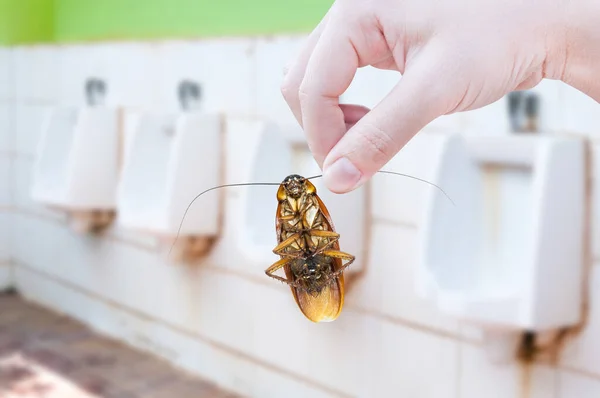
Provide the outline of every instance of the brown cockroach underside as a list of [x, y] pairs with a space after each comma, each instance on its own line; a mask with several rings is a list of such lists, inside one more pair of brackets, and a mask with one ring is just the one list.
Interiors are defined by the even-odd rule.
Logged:
[[[265, 271], [267, 275], [288, 284], [300, 309], [307, 318], [314, 322], [331, 321], [335, 320], [341, 312], [344, 300], [344, 284], [343, 271], [356, 259], [353, 255], [340, 251], [339, 236], [335, 231], [329, 212], [317, 194], [315, 186], [307, 179], [298, 175], [290, 175], [283, 180], [277, 192], [278, 205], [276, 215], [276, 231], [278, 244], [273, 251], [281, 258]], [[276, 276], [275, 272], [283, 267], [286, 277]]]

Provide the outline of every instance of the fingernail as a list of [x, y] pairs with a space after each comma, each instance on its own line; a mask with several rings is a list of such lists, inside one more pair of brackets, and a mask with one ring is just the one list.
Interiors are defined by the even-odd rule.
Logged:
[[350, 191], [357, 185], [361, 178], [361, 173], [347, 158], [342, 157], [324, 170], [324, 179], [327, 186], [330, 190], [336, 193], [344, 193]]

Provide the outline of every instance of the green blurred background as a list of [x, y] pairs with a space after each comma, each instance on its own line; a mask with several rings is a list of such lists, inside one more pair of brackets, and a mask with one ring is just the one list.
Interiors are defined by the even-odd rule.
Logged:
[[320, 20], [332, 4], [333, 0], [139, 0], [0, 0], [0, 43], [5, 45], [47, 43], [59, 43], [104, 40], [126, 40], [145, 39], [260, 35], [309, 32]]

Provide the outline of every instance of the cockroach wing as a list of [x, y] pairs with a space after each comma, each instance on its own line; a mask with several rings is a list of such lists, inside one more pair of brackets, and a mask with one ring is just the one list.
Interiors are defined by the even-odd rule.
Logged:
[[[302, 290], [293, 287], [291, 288], [294, 298], [305, 317], [314, 322], [329, 322], [335, 320], [340, 314], [342, 310], [344, 298], [343, 286], [343, 277], [341, 274], [338, 279], [332, 280], [330, 284], [324, 288], [317, 296], [313, 296]], [[289, 279], [291, 274], [286, 266], [285, 272]]]

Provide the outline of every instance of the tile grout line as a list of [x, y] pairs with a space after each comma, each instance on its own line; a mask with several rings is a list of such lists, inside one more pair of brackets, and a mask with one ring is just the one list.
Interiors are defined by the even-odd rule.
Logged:
[[389, 323], [426, 334], [432, 335], [462, 343], [466, 343], [475, 346], [482, 346], [477, 340], [467, 338], [459, 333], [455, 334], [441, 329], [437, 329], [424, 324], [415, 322], [383, 313], [367, 309], [353, 305], [348, 305], [347, 308], [355, 312], [366, 316], [370, 316]]
[[116, 308], [128, 313], [133, 316], [161, 325], [183, 335], [200, 341], [227, 354], [252, 363], [256, 365], [280, 374], [310, 386], [335, 395], [341, 397], [354, 397], [344, 392], [299, 375], [292, 371], [287, 370], [269, 362], [258, 358], [220, 342], [214, 340], [199, 333], [171, 323], [120, 303], [84, 288], [64, 279], [51, 274], [28, 265], [20, 261], [15, 261], [15, 265], [72, 290], [104, 303], [109, 306]]
[[380, 217], [373, 217], [372, 220], [373, 226], [378, 225], [391, 226], [398, 227], [411, 230], [417, 230], [419, 226], [415, 223], [407, 221], [403, 221], [387, 219]]
[[17, 136], [16, 129], [16, 103], [17, 79], [15, 50], [11, 49], [9, 55], [9, 66], [7, 72], [10, 83], [11, 81], [9, 98], [6, 103], [7, 109], [9, 144], [9, 154], [7, 155], [9, 159], [9, 178], [8, 185], [10, 192], [11, 208], [8, 213], [12, 213], [8, 223], [10, 227], [8, 236], [9, 256], [9, 288], [14, 288], [15, 284], [15, 263], [14, 259], [15, 255], [15, 225], [14, 216], [16, 199], [17, 195], [16, 188], [16, 163], [15, 165]]
[[560, 373], [556, 367], [554, 369], [553, 388], [554, 396], [551, 398], [560, 398]]
[[462, 388], [463, 366], [463, 345], [462, 343], [458, 343], [457, 362], [457, 369], [456, 394], [456, 398], [461, 398], [462, 396]]
[[577, 367], [566, 366], [562, 365], [564, 366], [557, 366], [556, 369], [560, 370], [560, 371], [569, 373], [595, 380], [596, 381], [600, 381], [600, 374], [585, 370], [576, 368]]
[[[12, 209], [13, 214], [19, 215], [41, 220], [41, 221], [50, 222], [64, 227], [69, 229], [67, 220], [53, 216], [44, 214], [41, 212], [20, 207], [16, 207]], [[103, 238], [109, 241], [131, 246], [141, 250], [148, 251], [154, 253], [156, 248], [156, 244], [145, 244], [136, 242], [132, 239], [124, 238], [109, 232], [98, 236], [101, 240]], [[76, 237], [80, 237], [80, 235], [75, 235]]]
[[35, 155], [31, 153], [21, 152], [14, 150], [2, 150], [4, 151], [0, 151], [0, 156], [3, 157], [14, 158], [18, 158], [32, 162], [36, 161], [35, 160]]

